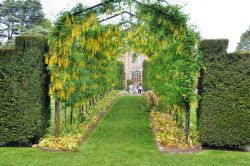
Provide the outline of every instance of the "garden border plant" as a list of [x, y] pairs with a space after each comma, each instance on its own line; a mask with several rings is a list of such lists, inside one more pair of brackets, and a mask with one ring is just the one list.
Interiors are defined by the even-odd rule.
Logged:
[[121, 92], [115, 90], [110, 93], [101, 99], [96, 105], [86, 112], [84, 112], [85, 121], [82, 123], [78, 123], [71, 126], [69, 126], [64, 130], [68, 130], [64, 132], [57, 136], [49, 135], [48, 134], [46, 138], [41, 139], [38, 145], [33, 147], [38, 147], [39, 149], [51, 151], [78, 151], [80, 147], [80, 146], [88, 137], [91, 133], [92, 131], [100, 121], [105, 114], [112, 106], [114, 102], [118, 99], [121, 94]]
[[159, 105], [158, 107], [159, 102], [157, 98], [153, 92], [146, 92], [144, 98], [143, 107], [148, 107], [142, 109], [146, 110], [150, 110], [149, 118], [150, 120], [150, 126], [152, 129], [154, 134], [157, 147], [160, 152], [177, 153], [177, 154], [184, 153], [196, 153], [202, 151], [202, 148], [199, 140], [200, 140], [197, 132], [193, 131], [189, 134], [189, 144], [186, 144], [185, 139], [185, 133], [184, 128], [180, 127], [180, 125], [176, 120], [174, 114], [170, 114], [166, 112], [159, 111]]

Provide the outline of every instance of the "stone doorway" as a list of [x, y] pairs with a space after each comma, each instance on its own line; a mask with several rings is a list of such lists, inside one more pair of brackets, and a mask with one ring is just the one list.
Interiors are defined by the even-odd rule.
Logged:
[[139, 82], [141, 82], [141, 77], [142, 79], [141, 72], [137, 70], [135, 71], [133, 71], [132, 74], [132, 81], [134, 85], [138, 85]]

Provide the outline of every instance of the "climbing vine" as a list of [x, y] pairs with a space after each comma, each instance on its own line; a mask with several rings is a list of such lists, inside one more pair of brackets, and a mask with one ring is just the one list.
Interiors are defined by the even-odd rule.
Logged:
[[[113, 14], [111, 13], [120, 12], [117, 8], [121, 3], [131, 5], [132, 1], [119, 1], [112, 2], [98, 10], [91, 10], [78, 14], [72, 14], [72, 12], [63, 12], [57, 21], [49, 40], [50, 51], [46, 58], [46, 62], [49, 66], [51, 74], [50, 96], [51, 94], [58, 100], [66, 103], [68, 107], [77, 108], [82, 107], [90, 99], [94, 98], [100, 94], [105, 94], [121, 80], [117, 76], [118, 65], [117, 62], [118, 56], [130, 49], [149, 57], [148, 81], [151, 87], [150, 87], [164, 103], [167, 109], [186, 108], [186, 119], [189, 120], [189, 102], [197, 97], [194, 88], [196, 76], [200, 66], [199, 55], [196, 50], [197, 40], [197, 36], [194, 30], [187, 24], [188, 18], [181, 10], [180, 6], [169, 5], [165, 6], [159, 2], [155, 3], [138, 3], [132, 7], [137, 11], [134, 17], [138, 18], [136, 22], [131, 24], [129, 28], [124, 30], [120, 24], [102, 24], [100, 21], [100, 16]], [[80, 5], [76, 7], [73, 11], [77, 10], [84, 11], [85, 8]], [[189, 121], [186, 124], [186, 131], [188, 135]]]
[[104, 93], [113, 86], [114, 86], [116, 79], [112, 77], [116, 69], [116, 59], [118, 52], [117, 46], [120, 42], [112, 36], [119, 34], [119, 29], [114, 26], [102, 27], [97, 21], [95, 13], [90, 13], [84, 18], [78, 18], [67, 13], [64, 13], [57, 22], [58, 26], [54, 29], [49, 41], [50, 49], [49, 55], [46, 58], [46, 62], [49, 66], [51, 73], [51, 78], [50, 95], [55, 95], [60, 100], [68, 103], [69, 106], [78, 107], [86, 102], [87, 99], [93, 98], [96, 94]]
[[[147, 19], [144, 19], [144, 28], [147, 29], [148, 36], [155, 36], [154, 39], [159, 39], [144, 43], [150, 43], [145, 46], [154, 52], [148, 52], [147, 55], [152, 55], [149, 62], [148, 73], [147, 75], [149, 79], [148, 81], [152, 89], [163, 103], [166, 110], [170, 110], [170, 113], [174, 112], [178, 116], [179, 111], [185, 110], [186, 116], [185, 118], [186, 122], [185, 126], [186, 134], [186, 143], [188, 143], [190, 108], [190, 103], [198, 98], [195, 89], [197, 74], [200, 68], [200, 55], [197, 51], [197, 47], [198, 39], [197, 34], [192, 27], [188, 26], [188, 16], [181, 12], [181, 6], [164, 6], [152, 4], [148, 4], [146, 8], [145, 6], [140, 7], [140, 11], [139, 15]], [[151, 44], [156, 43], [158, 44]]]

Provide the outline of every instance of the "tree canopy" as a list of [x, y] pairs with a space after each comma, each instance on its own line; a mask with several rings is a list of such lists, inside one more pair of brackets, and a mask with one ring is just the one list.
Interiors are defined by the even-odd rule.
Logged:
[[12, 38], [16, 35], [20, 34], [20, 32], [33, 28], [34, 25], [37, 25], [44, 21], [44, 14], [42, 11], [42, 6], [40, 0], [4, 0], [0, 5], [1, 6], [0, 11], [0, 39], [3, 38], [8, 38], [9, 41]]
[[248, 30], [241, 35], [240, 41], [237, 46], [236, 51], [239, 52], [250, 52], [250, 28], [249, 26]]

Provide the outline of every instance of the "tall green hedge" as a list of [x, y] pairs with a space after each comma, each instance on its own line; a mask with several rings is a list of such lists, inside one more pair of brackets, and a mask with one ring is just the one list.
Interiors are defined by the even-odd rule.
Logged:
[[204, 57], [203, 61], [204, 67], [203, 71], [201, 73], [201, 78], [199, 82], [199, 94], [202, 96], [199, 105], [201, 140], [203, 145], [222, 147], [235, 147], [250, 144], [250, 54], [236, 54], [238, 53], [227, 54], [226, 51], [228, 43], [228, 40], [205, 40], [200, 42], [200, 49], [203, 53]]
[[21, 36], [16, 38], [16, 49], [0, 49], [0, 122], [0, 145], [9, 145], [18, 144], [27, 145], [37, 141], [45, 132], [48, 125], [49, 115], [49, 106], [48, 87], [49, 79], [44, 60], [44, 55], [47, 50], [47, 38], [43, 36], [38, 36], [34, 37], [30, 36]]

